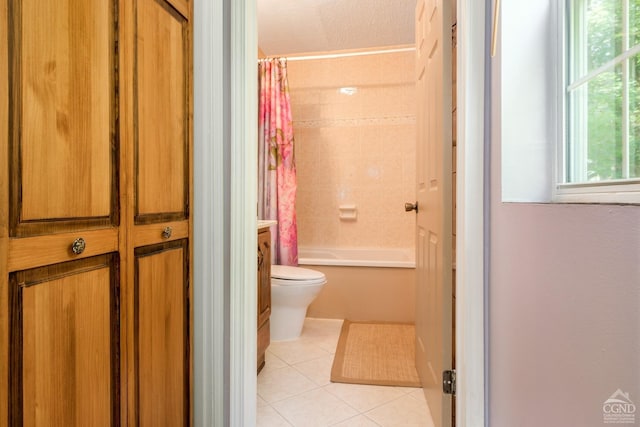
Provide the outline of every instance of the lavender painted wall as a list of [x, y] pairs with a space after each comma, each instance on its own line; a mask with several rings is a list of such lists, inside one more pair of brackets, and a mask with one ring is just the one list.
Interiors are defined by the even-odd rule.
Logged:
[[[549, 21], [554, 0], [505, 2], [502, 51], [492, 60], [491, 233], [489, 296], [488, 301], [489, 427], [586, 427], [612, 425], [603, 423], [603, 402], [619, 389], [630, 394], [631, 399], [640, 409], [640, 206], [503, 203], [503, 199], [548, 200], [548, 196], [540, 192], [552, 170], [550, 157], [531, 155], [531, 147], [553, 146], [554, 132], [544, 132], [553, 127], [553, 107], [540, 105], [541, 92], [553, 91], [547, 77], [557, 71], [549, 42], [550, 33]], [[533, 51], [540, 64], [530, 67], [521, 53]], [[535, 17], [536, 25], [522, 25], [522, 13]], [[523, 51], [522, 38], [531, 43]], [[639, 409], [634, 424], [640, 426]]]
[[[640, 206], [531, 204], [501, 202], [500, 140], [494, 137], [492, 156], [491, 272], [489, 290], [489, 423], [491, 427], [603, 426], [603, 402], [618, 389], [630, 393], [631, 400], [640, 408]], [[640, 409], [635, 423], [640, 426]]]

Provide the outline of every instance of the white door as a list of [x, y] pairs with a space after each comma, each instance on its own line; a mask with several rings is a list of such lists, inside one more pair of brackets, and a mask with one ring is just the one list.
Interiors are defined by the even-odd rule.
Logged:
[[451, 369], [452, 355], [452, 205], [451, 80], [451, 66], [450, 5], [442, 0], [418, 0], [416, 8], [416, 32], [417, 124], [417, 148], [416, 191], [417, 209], [416, 232], [416, 365], [436, 427], [451, 425], [451, 396], [442, 393], [442, 371]]

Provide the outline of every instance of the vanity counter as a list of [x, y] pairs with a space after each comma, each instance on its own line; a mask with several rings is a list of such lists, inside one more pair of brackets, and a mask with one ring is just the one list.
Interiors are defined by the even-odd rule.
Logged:
[[275, 220], [257, 220], [257, 229], [260, 230], [261, 230], [277, 224], [277, 221]]

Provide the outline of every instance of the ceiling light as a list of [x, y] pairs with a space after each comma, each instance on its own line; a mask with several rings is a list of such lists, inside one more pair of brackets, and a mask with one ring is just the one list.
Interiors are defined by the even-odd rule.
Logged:
[[339, 92], [342, 94], [348, 95], [350, 96], [356, 94], [358, 90], [356, 87], [343, 87], [339, 89]]

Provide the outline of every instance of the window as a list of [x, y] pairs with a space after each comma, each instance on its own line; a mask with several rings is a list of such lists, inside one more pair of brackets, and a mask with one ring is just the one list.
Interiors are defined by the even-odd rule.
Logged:
[[564, 102], [563, 109], [565, 113], [564, 140], [559, 154], [556, 196], [561, 201], [640, 202], [640, 0], [566, 0], [565, 29], [566, 36]]

